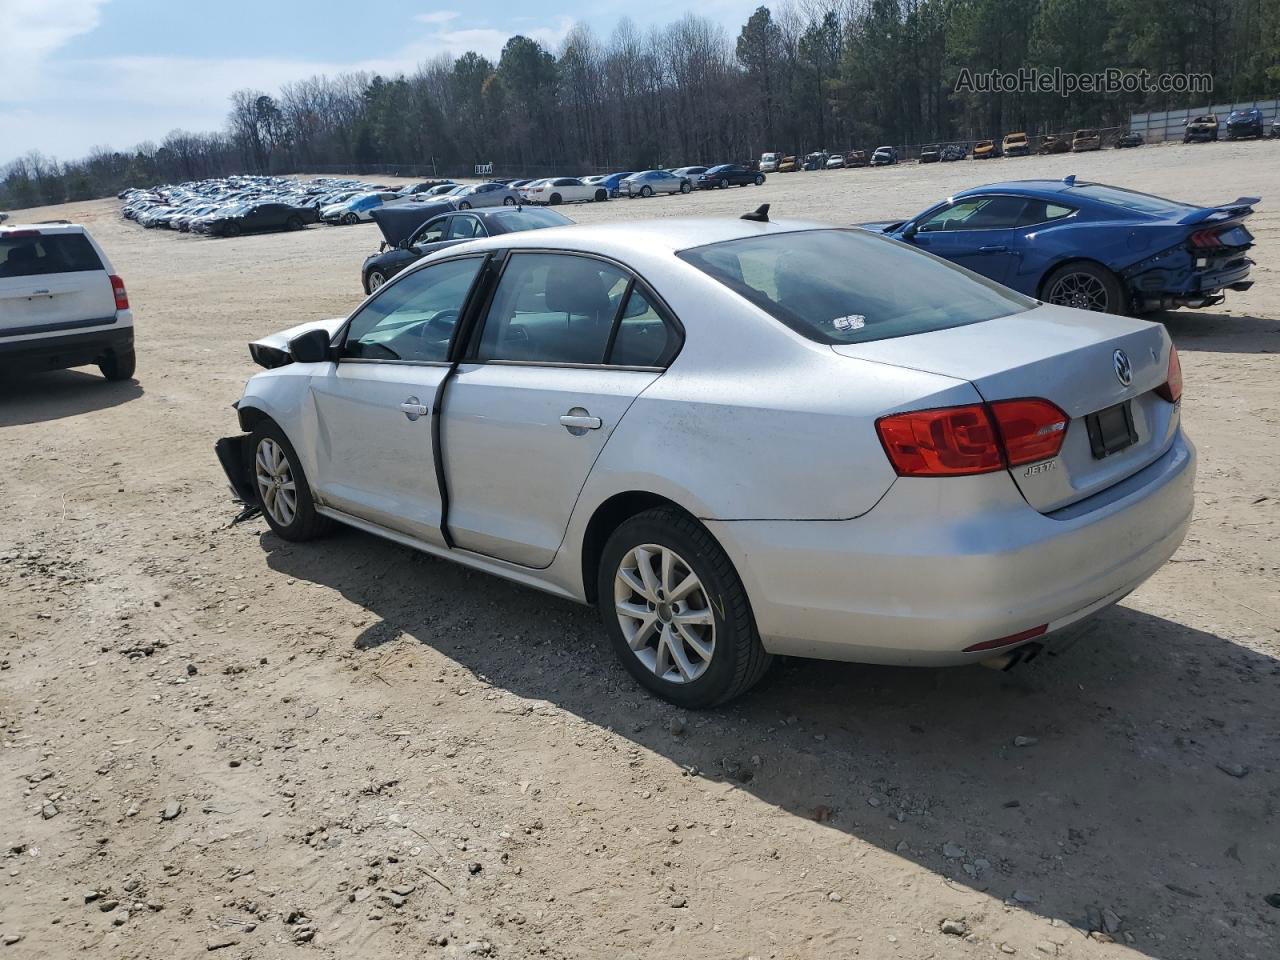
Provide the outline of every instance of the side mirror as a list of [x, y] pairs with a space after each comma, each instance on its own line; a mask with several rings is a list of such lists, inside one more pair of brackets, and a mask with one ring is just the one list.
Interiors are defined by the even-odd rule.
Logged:
[[292, 338], [288, 343], [288, 351], [293, 361], [300, 363], [314, 363], [323, 362], [330, 359], [330, 333], [321, 327], [307, 331]]
[[915, 221], [910, 221], [902, 229], [902, 237], [907, 240], [910, 240], [917, 232], [917, 225]]

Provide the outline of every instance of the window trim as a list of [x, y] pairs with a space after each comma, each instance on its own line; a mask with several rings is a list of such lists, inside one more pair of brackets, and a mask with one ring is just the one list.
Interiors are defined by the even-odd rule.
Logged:
[[[480, 284], [486, 273], [486, 266], [493, 258], [490, 251], [479, 251], [435, 260], [421, 266], [415, 264], [399, 273], [358, 305], [347, 317], [330, 342], [335, 365], [350, 363], [383, 364], [405, 366], [450, 366], [454, 363], [453, 356], [460, 334], [466, 334], [463, 326]], [[459, 310], [459, 317], [447, 348], [444, 360], [414, 360], [347, 357], [343, 355], [354, 318], [376, 298], [408, 277], [431, 267], [470, 259], [479, 260], [479, 266]]]
[[[530, 366], [575, 369], [649, 371], [666, 371], [682, 351], [685, 341], [685, 327], [667, 303], [636, 270], [616, 259], [600, 253], [567, 248], [509, 247], [500, 251], [501, 261], [497, 274], [488, 290], [483, 303], [478, 304], [477, 316], [457, 357], [459, 363], [482, 365]], [[613, 319], [605, 354], [606, 358], [610, 355], [626, 303], [632, 291], [638, 286], [662, 321], [674, 335], [674, 344], [669, 347], [663, 364], [652, 366], [621, 365], [608, 363], [582, 363], [563, 361], [535, 361], [496, 359], [481, 360], [476, 356], [492, 304], [512, 256], [520, 254], [544, 254], [582, 257], [601, 261], [621, 271], [628, 279], [628, 285]]]

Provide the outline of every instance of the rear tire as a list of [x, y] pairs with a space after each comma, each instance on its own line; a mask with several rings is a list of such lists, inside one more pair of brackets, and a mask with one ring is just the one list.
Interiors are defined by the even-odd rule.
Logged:
[[512, 206], [516, 205], [515, 199], [509, 196], [504, 198], [503, 203], [504, 206]]
[[765, 179], [763, 175], [758, 175], [755, 177], [754, 184], [757, 186], [762, 186]]
[[136, 369], [136, 354], [133, 346], [127, 349], [119, 352], [113, 351], [107, 354], [98, 365], [103, 376], [109, 381], [121, 381], [133, 379]]
[[264, 420], [251, 434], [250, 483], [257, 493], [264, 517], [273, 531], [283, 539], [298, 542], [314, 539], [328, 532], [332, 526], [331, 520], [316, 513], [314, 501], [294, 448], [274, 421]]
[[674, 508], [655, 508], [625, 520], [608, 539], [602, 553], [597, 580], [598, 605], [610, 639], [625, 668], [642, 686], [671, 703], [692, 709], [716, 706], [742, 695], [762, 678], [773, 661], [761, 643], [745, 589], [727, 554], [705, 528], [690, 516]]
[[1042, 285], [1042, 299], [1049, 303], [1100, 312], [1124, 315], [1129, 312], [1126, 293], [1118, 278], [1109, 270], [1096, 263], [1082, 261], [1062, 265], [1049, 274]]
[[687, 194], [691, 192], [692, 188], [691, 184], [687, 181], [681, 183], [680, 190], [680, 194]]
[[608, 194], [606, 190], [601, 189], [596, 191], [594, 198], [595, 202], [602, 202], [608, 200]]
[[241, 235], [242, 231], [239, 225], [234, 223], [230, 223], [224, 229], [224, 235], [229, 238], [234, 238]]

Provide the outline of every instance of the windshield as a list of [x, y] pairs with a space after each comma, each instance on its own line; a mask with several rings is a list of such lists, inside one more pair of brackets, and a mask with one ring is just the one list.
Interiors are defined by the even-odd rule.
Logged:
[[1034, 306], [1036, 302], [947, 262], [897, 242], [857, 229], [821, 229], [740, 239], [681, 251], [679, 256], [802, 335], [819, 343], [840, 344], [873, 341], [956, 327], [1021, 312]]
[[572, 224], [572, 220], [553, 211], [547, 210], [513, 210], [497, 212], [489, 215], [491, 219], [499, 220], [503, 232], [517, 232], [548, 227]]
[[1167, 216], [1184, 214], [1198, 208], [1191, 205], [1151, 195], [1100, 184], [1083, 184], [1070, 188], [1071, 192], [1077, 193], [1093, 199], [1143, 213], [1159, 216]]

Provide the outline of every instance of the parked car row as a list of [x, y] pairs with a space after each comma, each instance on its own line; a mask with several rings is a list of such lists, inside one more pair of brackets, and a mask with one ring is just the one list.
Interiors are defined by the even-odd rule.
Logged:
[[[1100, 150], [1104, 145], [1103, 131], [1095, 128], [1083, 128], [1067, 134], [1051, 134], [1041, 137], [1038, 148], [1026, 132], [1010, 132], [1000, 140], [986, 139], [974, 142], [971, 149], [962, 143], [927, 143], [921, 149], [918, 162], [923, 164], [961, 160], [971, 156], [975, 160], [1073, 152], [1080, 153]], [[882, 145], [868, 157], [866, 151], [856, 150], [844, 154], [821, 151], [801, 157], [774, 152], [763, 152], [759, 165], [762, 171], [783, 173], [788, 172], [854, 167], [892, 165], [901, 161], [896, 147]], [[1228, 140], [1249, 138], [1280, 137], [1280, 117], [1272, 123], [1268, 134], [1265, 118], [1259, 109], [1233, 111], [1223, 124], [1213, 114], [1192, 118], [1185, 126], [1184, 142], [1217, 141], [1223, 127]], [[1132, 148], [1145, 144], [1143, 133], [1127, 130], [1115, 137], [1113, 147]]]

